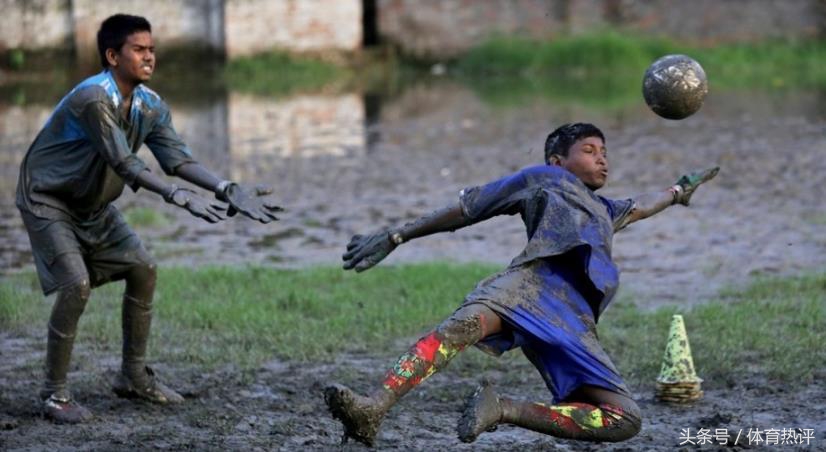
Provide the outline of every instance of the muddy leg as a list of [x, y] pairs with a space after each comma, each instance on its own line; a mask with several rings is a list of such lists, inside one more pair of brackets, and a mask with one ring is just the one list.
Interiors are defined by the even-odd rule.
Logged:
[[641, 430], [641, 420], [639, 410], [635, 402], [627, 397], [598, 387], [584, 386], [571, 399], [577, 399], [554, 405], [531, 402], [520, 402], [498, 396], [491, 386], [482, 386], [470, 399], [459, 425], [459, 438], [465, 442], [472, 442], [483, 432], [492, 428], [501, 423], [512, 424], [538, 432], [561, 438], [603, 442], [615, 442], [627, 440], [634, 436]]
[[126, 287], [123, 299], [122, 312], [123, 350], [122, 372], [130, 377], [137, 383], [146, 383], [145, 369], [145, 357], [147, 344], [151, 326], [153, 297], [156, 281], [156, 271], [154, 265], [138, 265], [128, 272], [126, 278]]
[[48, 334], [46, 360], [45, 364], [46, 372], [46, 380], [43, 388], [40, 392], [40, 396], [44, 401], [44, 415], [60, 423], [76, 423], [85, 421], [91, 418], [91, 414], [88, 410], [74, 402], [67, 388], [67, 374], [69, 369], [78, 320], [83, 312], [90, 295], [90, 285], [88, 276], [58, 291], [48, 324]]
[[334, 417], [341, 420], [345, 429], [345, 438], [350, 437], [369, 445], [373, 443], [383, 416], [394, 405], [397, 400], [431, 375], [443, 369], [456, 354], [490, 334], [498, 333], [502, 329], [501, 319], [491, 310], [483, 305], [476, 304], [461, 308], [431, 332], [420, 339], [405, 353], [400, 356], [393, 367], [388, 370], [380, 386], [368, 397], [361, 396], [341, 385], [329, 386], [325, 391], [325, 399]]
[[156, 269], [154, 264], [139, 264], [130, 269], [126, 276], [126, 288], [123, 299], [122, 313], [123, 349], [122, 371], [115, 383], [113, 389], [118, 396], [130, 398], [138, 398], [161, 404], [182, 402], [183, 398], [174, 391], [157, 381], [151, 368], [146, 366], [145, 359], [152, 318], [152, 304], [156, 281]]
[[40, 396], [45, 399], [55, 392], [66, 389], [67, 383], [67, 375], [70, 363], [74, 340], [78, 321], [84, 310], [90, 294], [89, 280], [86, 278], [58, 292], [51, 314], [48, 325], [48, 336], [46, 360], [46, 381]]

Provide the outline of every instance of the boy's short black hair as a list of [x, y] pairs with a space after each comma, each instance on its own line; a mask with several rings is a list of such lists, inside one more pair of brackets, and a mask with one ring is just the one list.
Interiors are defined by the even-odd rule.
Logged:
[[119, 51], [126, 41], [129, 35], [138, 32], [146, 31], [151, 33], [151, 26], [147, 19], [143, 17], [124, 14], [116, 14], [109, 17], [103, 21], [97, 34], [97, 44], [102, 66], [105, 68], [109, 66], [105, 53], [107, 49], [111, 48]]
[[578, 140], [591, 137], [599, 137], [605, 143], [605, 138], [603, 132], [591, 123], [569, 123], [561, 126], [549, 134], [545, 142], [544, 152], [546, 165], [550, 163], [550, 159], [552, 155], [559, 155], [567, 158], [570, 147]]

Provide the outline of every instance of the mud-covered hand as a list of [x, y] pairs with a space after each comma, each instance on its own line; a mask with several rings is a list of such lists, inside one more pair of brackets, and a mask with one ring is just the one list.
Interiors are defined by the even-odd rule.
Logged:
[[169, 203], [188, 210], [191, 214], [213, 224], [226, 219], [226, 206], [214, 201], [209, 200], [200, 196], [193, 191], [185, 188], [181, 188], [173, 184], [170, 190], [163, 198]]
[[247, 189], [236, 183], [228, 183], [218, 198], [229, 203], [228, 216], [233, 216], [238, 212], [250, 218], [266, 224], [267, 223], [278, 220], [277, 213], [284, 210], [269, 200], [267, 196], [272, 193], [272, 188], [264, 186], [256, 186], [251, 190]]
[[719, 166], [702, 171], [692, 172], [681, 177], [672, 188], [674, 195], [674, 203], [678, 203], [687, 206], [689, 205], [690, 199], [697, 187], [715, 177], [719, 171]]
[[347, 246], [347, 252], [341, 257], [344, 261], [343, 269], [347, 270], [354, 269], [357, 273], [368, 269], [376, 265], [394, 250], [398, 246], [391, 240], [391, 233], [387, 228], [376, 233], [367, 236], [359, 235], [353, 236]]

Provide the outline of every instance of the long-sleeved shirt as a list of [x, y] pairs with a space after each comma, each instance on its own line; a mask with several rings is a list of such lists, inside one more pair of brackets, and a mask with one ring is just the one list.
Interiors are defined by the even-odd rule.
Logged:
[[600, 293], [597, 299], [589, 299], [597, 318], [614, 296], [619, 284], [619, 272], [611, 258], [611, 245], [614, 231], [621, 228], [634, 205], [633, 199], [611, 200], [596, 194], [572, 173], [558, 166], [543, 165], [525, 168], [513, 174], [487, 184], [462, 190], [460, 203], [466, 218], [477, 221], [504, 214], [513, 215], [519, 213], [526, 227], [528, 242], [523, 251], [512, 261], [511, 266], [521, 265], [534, 260], [567, 254], [582, 273]]
[[173, 175], [180, 164], [194, 161], [191, 152], [173, 128], [168, 105], [155, 92], [143, 85], [139, 85], [133, 90], [131, 106], [127, 117], [120, 114], [124, 100], [110, 71], [104, 71], [79, 83], [62, 99], [28, 150], [21, 165], [16, 198], [17, 207], [40, 218], [85, 220], [93, 217], [121, 195], [125, 184], [137, 191], [135, 180], [141, 171], [148, 170], [145, 164], [136, 154], [143, 143], [147, 145], [166, 174]]

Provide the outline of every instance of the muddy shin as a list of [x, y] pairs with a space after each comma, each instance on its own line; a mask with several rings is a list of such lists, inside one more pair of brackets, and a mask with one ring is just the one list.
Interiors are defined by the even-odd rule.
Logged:
[[84, 310], [90, 295], [90, 285], [88, 279], [83, 279], [58, 292], [48, 324], [48, 338], [46, 358], [46, 381], [40, 397], [45, 399], [55, 392], [66, 389], [67, 383], [67, 377], [78, 321]]
[[156, 274], [154, 265], [142, 265], [134, 268], [127, 276], [125, 293], [123, 298], [122, 315], [123, 341], [123, 357], [122, 372], [140, 386], [144, 386], [148, 384], [145, 368], [145, 359], [148, 339], [151, 327], [153, 294], [156, 280]]

